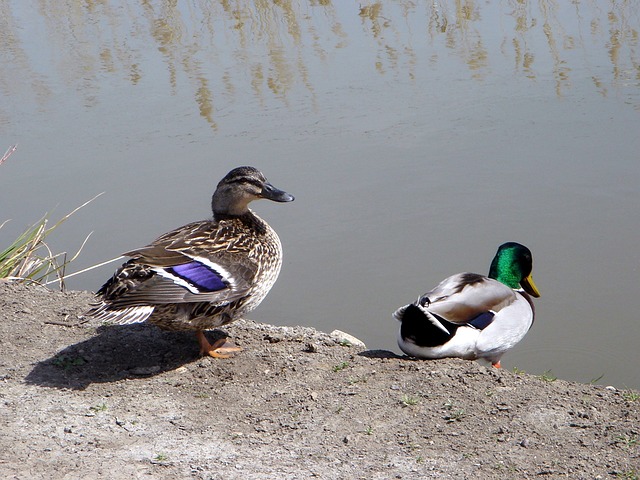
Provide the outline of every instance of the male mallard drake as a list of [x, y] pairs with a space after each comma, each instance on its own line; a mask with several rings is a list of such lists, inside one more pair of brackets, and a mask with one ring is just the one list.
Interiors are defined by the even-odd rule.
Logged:
[[219, 327], [252, 310], [260, 304], [277, 279], [282, 263], [282, 246], [275, 231], [247, 207], [250, 202], [262, 198], [278, 202], [289, 202], [295, 200], [293, 196], [272, 186], [261, 172], [250, 166], [235, 168], [220, 181], [212, 197], [213, 219], [191, 223], [164, 234], [147, 246], [123, 254], [131, 258], [97, 291], [100, 301], [87, 314], [97, 319], [123, 324], [147, 321], [167, 330], [196, 330], [202, 354], [224, 358], [240, 348], [227, 345], [223, 339], [212, 346], [204, 335], [203, 330]]
[[499, 368], [502, 355], [517, 344], [527, 333], [534, 320], [534, 307], [530, 296], [539, 297], [539, 293], [531, 277], [532, 267], [532, 254], [528, 248], [515, 242], [509, 242], [500, 246], [491, 264], [488, 277], [473, 273], [460, 273], [447, 278], [433, 289], [420, 297], [416, 303], [399, 308], [393, 315], [401, 324], [398, 336], [398, 346], [408, 355], [421, 358], [459, 357], [466, 359], [486, 359], [495, 367]]

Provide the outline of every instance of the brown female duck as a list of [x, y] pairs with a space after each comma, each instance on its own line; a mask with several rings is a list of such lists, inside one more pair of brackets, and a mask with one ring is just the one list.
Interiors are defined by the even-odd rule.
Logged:
[[196, 330], [202, 354], [223, 358], [240, 349], [221, 340], [211, 345], [202, 331], [227, 324], [258, 306], [276, 281], [282, 265], [282, 247], [276, 232], [264, 221], [248, 208], [250, 201], [263, 198], [277, 202], [289, 202], [295, 200], [292, 195], [273, 187], [259, 170], [248, 166], [234, 168], [219, 183], [212, 197], [213, 219], [188, 224], [164, 234], [147, 246], [125, 253], [130, 258], [98, 291], [99, 302], [87, 313], [94, 318], [119, 324], [126, 324], [146, 321], [166, 330]]

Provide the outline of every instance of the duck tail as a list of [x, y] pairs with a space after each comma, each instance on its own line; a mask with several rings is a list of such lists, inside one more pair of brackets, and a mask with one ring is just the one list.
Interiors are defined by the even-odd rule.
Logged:
[[430, 324], [435, 328], [439, 329], [443, 333], [447, 335], [451, 334], [450, 330], [445, 326], [452, 324], [440, 316], [428, 311], [426, 308], [416, 304], [410, 304], [396, 310], [393, 315], [394, 318], [402, 323], [406, 322], [408, 324], [421, 324], [425, 323]]
[[422, 346], [435, 346], [442, 345], [452, 337], [457, 329], [457, 326], [419, 305], [410, 304], [400, 308], [394, 312], [394, 318], [402, 323], [400, 333], [403, 338], [411, 339], [415, 343]]
[[137, 306], [117, 309], [104, 302], [93, 304], [91, 309], [83, 315], [100, 321], [122, 325], [145, 322], [154, 310], [154, 306]]

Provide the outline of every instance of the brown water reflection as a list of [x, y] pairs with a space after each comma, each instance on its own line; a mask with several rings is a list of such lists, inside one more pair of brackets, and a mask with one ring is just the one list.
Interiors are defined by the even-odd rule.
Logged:
[[[513, 0], [497, 4], [469, 0], [434, 2], [425, 7], [412, 1], [335, 4], [329, 1], [212, 1], [115, 2], [39, 0], [34, 10], [24, 6], [34, 2], [3, 2], [0, 6], [0, 34], [2, 62], [11, 67], [0, 70], [0, 89], [5, 96], [27, 87], [41, 107], [50, 99], [57, 76], [82, 93], [87, 108], [100, 101], [101, 75], [109, 74], [135, 85], [158, 71], [150, 64], [150, 56], [160, 55], [169, 94], [174, 94], [180, 82], [187, 82], [200, 115], [216, 130], [218, 124], [218, 97], [239, 98], [245, 76], [250, 79], [251, 92], [263, 104], [267, 96], [289, 104], [290, 91], [303, 87], [308, 102], [317, 102], [316, 84], [322, 80], [309, 65], [331, 60], [333, 50], [353, 47], [361, 33], [368, 35], [376, 48], [358, 49], [358, 55], [366, 55], [380, 75], [402, 75], [413, 79], [419, 58], [414, 45], [427, 41], [432, 47], [427, 59], [433, 66], [453, 53], [466, 64], [471, 78], [481, 81], [495, 70], [495, 62], [509, 61], [515, 74], [533, 81], [540, 75], [554, 75], [556, 95], [563, 96], [572, 86], [573, 65], [583, 68], [591, 48], [606, 49], [610, 64], [607, 74], [594, 71], [591, 76], [595, 90], [602, 95], [640, 82], [640, 67], [637, 55], [638, 41], [638, 2], [561, 2], [550, 1], [530, 2]], [[43, 26], [39, 36], [52, 45], [54, 73], [34, 67], [34, 51], [27, 51], [26, 31]], [[360, 32], [352, 30], [357, 19], [362, 27]], [[7, 122], [8, 114], [4, 110], [0, 114]]]

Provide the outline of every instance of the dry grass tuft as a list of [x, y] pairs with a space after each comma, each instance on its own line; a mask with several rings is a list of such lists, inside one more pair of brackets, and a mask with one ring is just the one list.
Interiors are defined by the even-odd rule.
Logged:
[[[37, 222], [25, 230], [22, 234], [0, 253], [0, 279], [4, 279], [27, 283], [36, 283], [40, 284], [57, 282], [63, 290], [66, 267], [78, 257], [91, 234], [87, 235], [77, 252], [69, 259], [66, 252], [54, 253], [47, 243], [47, 237], [55, 231], [59, 226], [76, 212], [103, 194], [100, 193], [63, 217], [53, 225], [49, 227], [48, 213]], [[6, 221], [0, 224], [0, 229], [8, 222]], [[51, 276], [55, 276], [55, 280], [49, 281]]]

